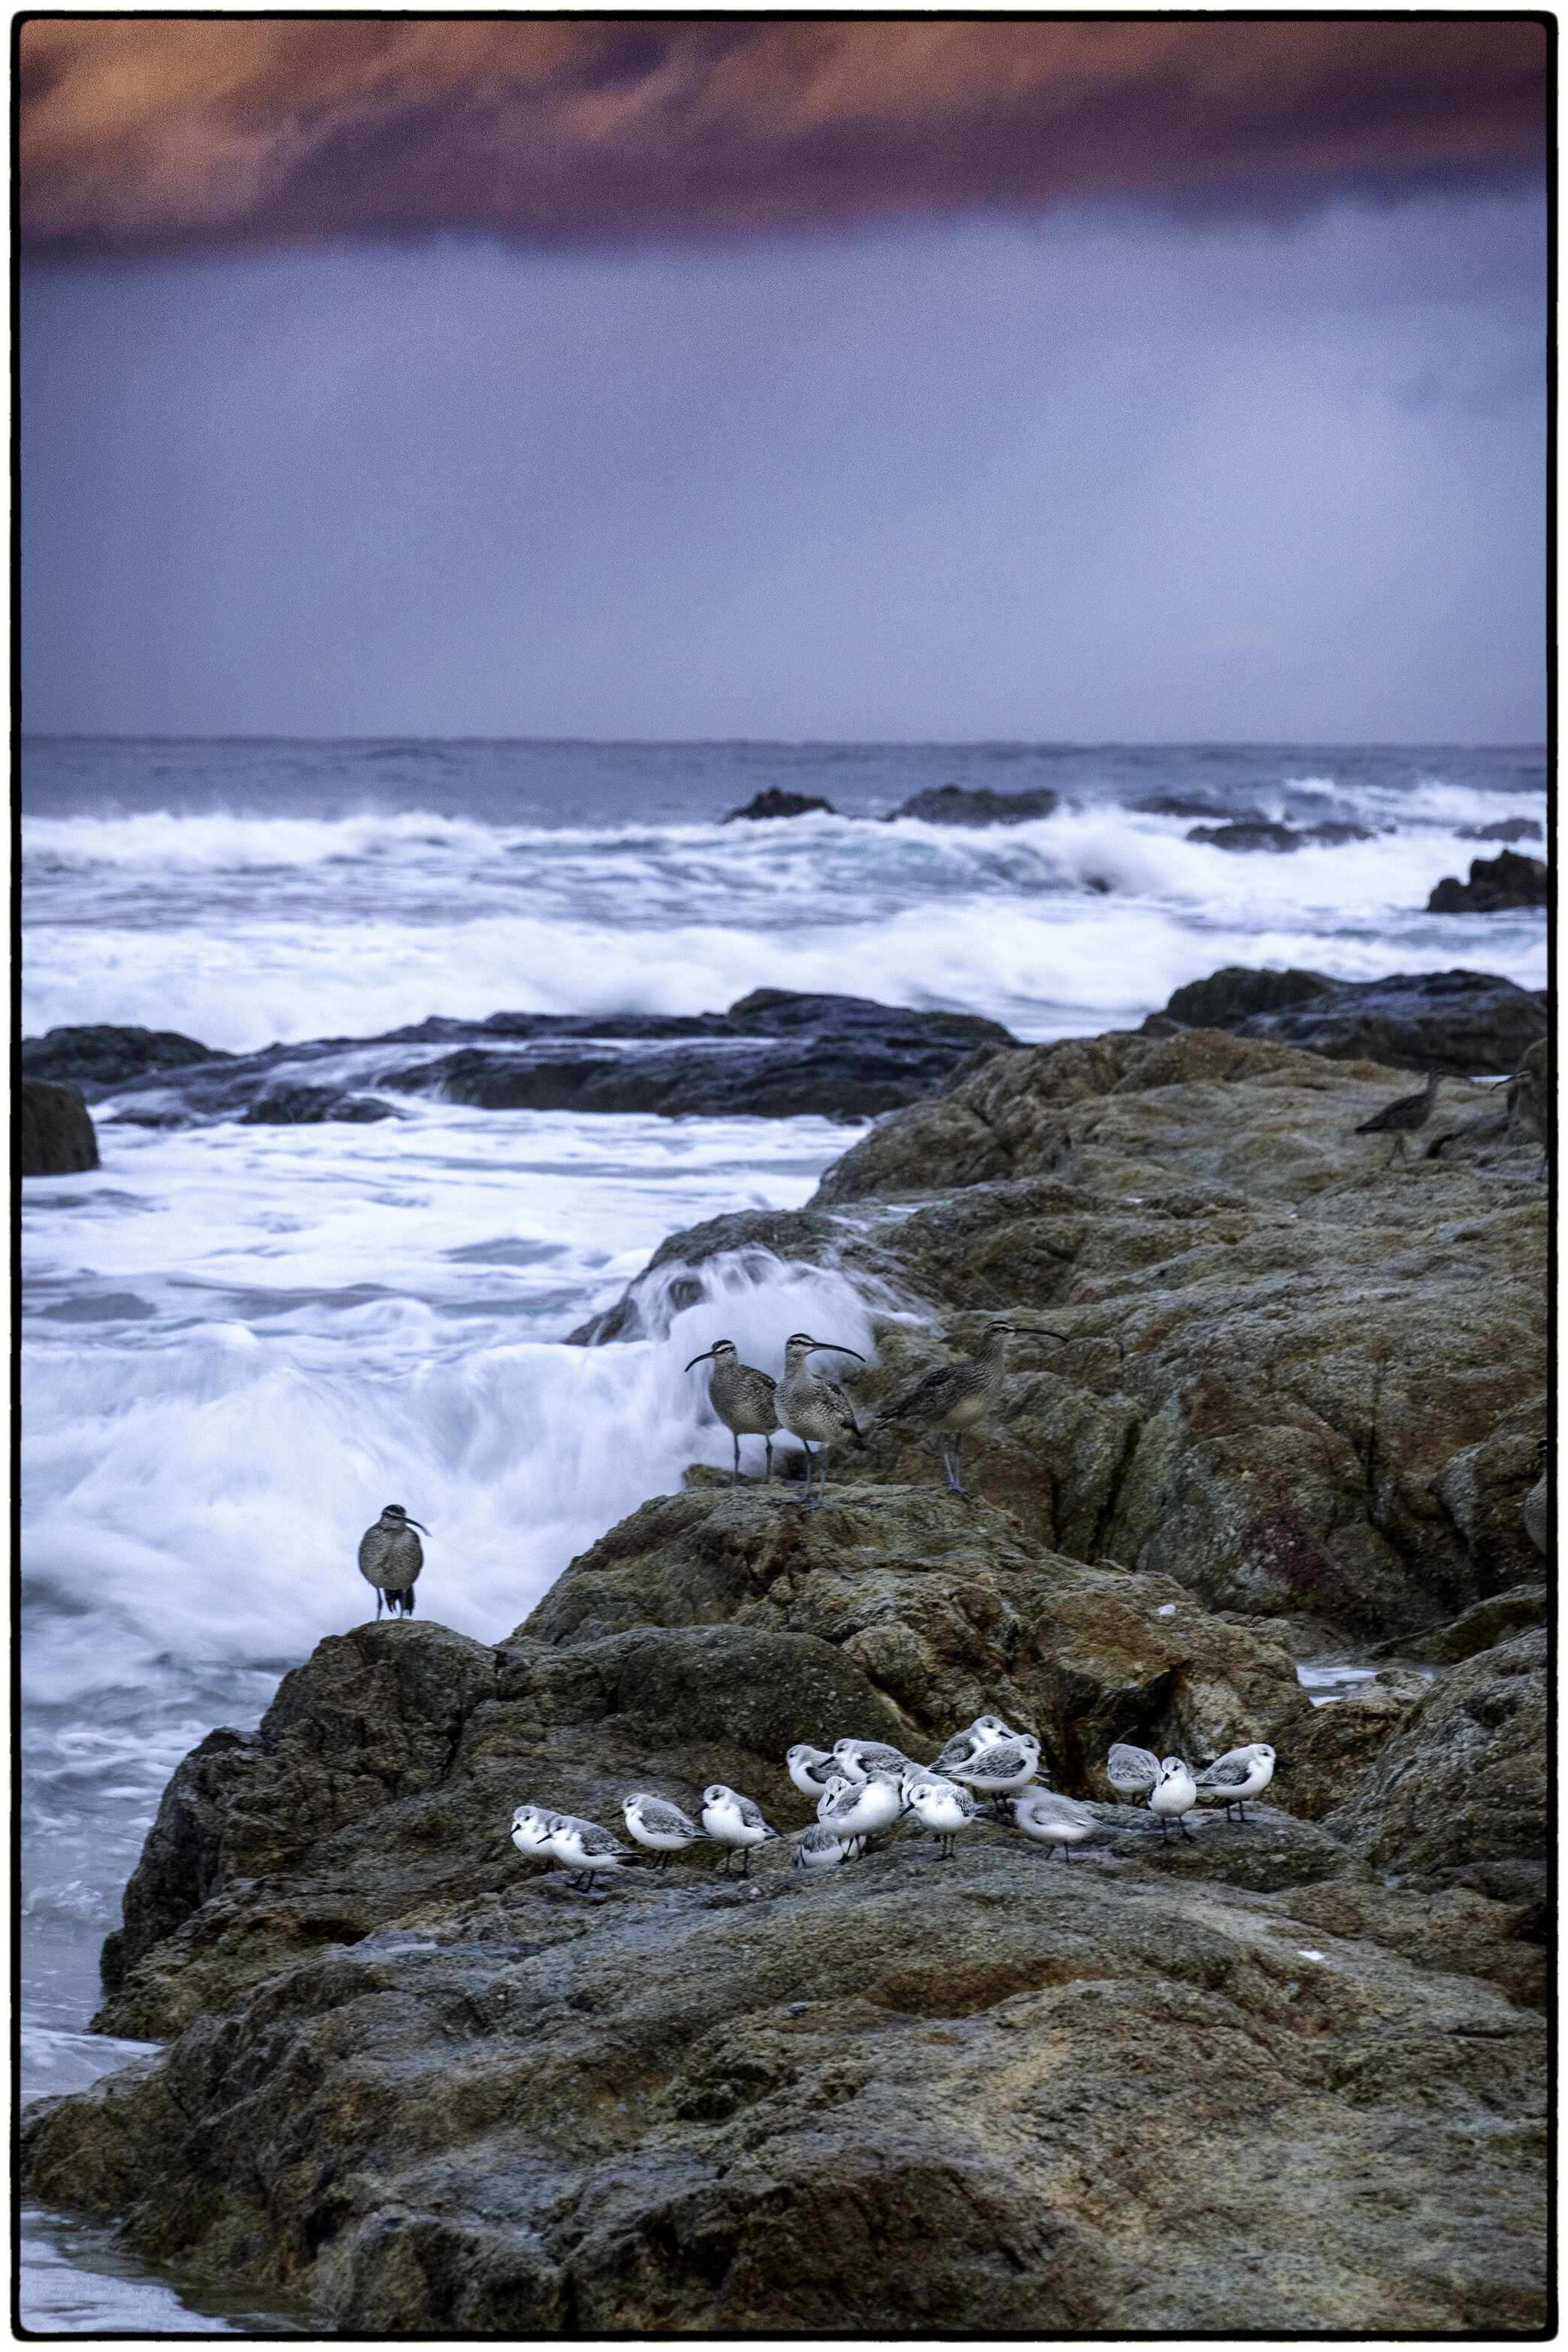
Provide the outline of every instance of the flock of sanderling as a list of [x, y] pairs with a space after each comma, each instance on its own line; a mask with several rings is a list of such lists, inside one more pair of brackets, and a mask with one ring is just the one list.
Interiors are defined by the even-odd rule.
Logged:
[[[921, 1765], [887, 1744], [841, 1738], [830, 1753], [804, 1743], [790, 1748], [784, 1760], [795, 1788], [816, 1800], [816, 1822], [794, 1837], [793, 1866], [808, 1874], [831, 1870], [867, 1852], [871, 1841], [908, 1813], [939, 1842], [942, 1858], [951, 1858], [958, 1837], [990, 1806], [992, 1819], [1007, 1819], [1028, 1839], [1070, 1861], [1071, 1848], [1115, 1829], [1090, 1807], [1041, 1785], [1040, 1743], [1033, 1734], [1015, 1732], [997, 1717], [984, 1714], [950, 1740], [932, 1765]], [[1173, 1819], [1190, 1839], [1184, 1816], [1205, 1798], [1224, 1805], [1227, 1820], [1268, 1786], [1277, 1762], [1271, 1746], [1257, 1742], [1228, 1751], [1195, 1775], [1184, 1761], [1118, 1742], [1109, 1751], [1107, 1776], [1122, 1795], [1144, 1797], [1167, 1842]], [[725, 1848], [724, 1875], [738, 1853], [746, 1877], [752, 1849], [778, 1837], [754, 1801], [723, 1783], [704, 1790], [700, 1824], [668, 1800], [636, 1791], [622, 1802], [626, 1832], [662, 1866], [690, 1844], [710, 1842]], [[595, 1876], [635, 1859], [634, 1849], [597, 1823], [528, 1802], [514, 1811], [510, 1835], [521, 1853], [564, 1864], [576, 1886], [591, 1890]]]

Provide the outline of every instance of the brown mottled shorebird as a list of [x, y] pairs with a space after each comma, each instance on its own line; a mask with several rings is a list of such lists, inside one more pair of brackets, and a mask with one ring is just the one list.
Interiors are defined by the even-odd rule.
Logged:
[[760, 1434], [765, 1441], [765, 1484], [772, 1482], [772, 1434], [780, 1426], [775, 1405], [776, 1384], [772, 1376], [741, 1362], [734, 1342], [721, 1338], [708, 1350], [692, 1359], [684, 1369], [688, 1371], [700, 1362], [711, 1360], [715, 1367], [709, 1383], [709, 1398], [718, 1417], [731, 1432], [734, 1452], [731, 1486], [740, 1477], [740, 1435]]
[[1395, 1145], [1384, 1167], [1391, 1166], [1395, 1157], [1407, 1156], [1405, 1136], [1421, 1129], [1430, 1116], [1444, 1072], [1430, 1070], [1423, 1092], [1395, 1099], [1353, 1130], [1357, 1135], [1387, 1132], [1395, 1134]]
[[[784, 1373], [775, 1391], [776, 1410], [781, 1426], [802, 1441], [807, 1456], [806, 1508], [820, 1507], [825, 1497], [829, 1449], [836, 1444], [848, 1443], [864, 1450], [867, 1441], [860, 1433], [849, 1398], [839, 1384], [812, 1373], [806, 1360], [812, 1352], [826, 1349], [847, 1353], [865, 1362], [858, 1351], [838, 1343], [819, 1342], [808, 1335], [797, 1332], [786, 1340]], [[814, 1463], [810, 1445], [814, 1440], [818, 1445], [819, 1487], [815, 1505], [810, 1497]]]
[[376, 1590], [378, 1621], [384, 1598], [390, 1613], [414, 1614], [413, 1586], [422, 1569], [423, 1554], [415, 1528], [426, 1534], [430, 1531], [409, 1518], [403, 1506], [393, 1504], [385, 1506], [379, 1520], [364, 1533], [358, 1549], [358, 1565], [363, 1575]]
[[[920, 1431], [936, 1430], [950, 1491], [972, 1499], [962, 1483], [961, 1453], [963, 1432], [994, 1412], [1002, 1392], [1005, 1340], [1012, 1334], [1063, 1341], [1065, 1336], [997, 1320], [991, 1323], [974, 1357], [953, 1365], [938, 1367], [926, 1373], [911, 1392], [880, 1416], [881, 1427], [903, 1421]], [[953, 1439], [952, 1458], [949, 1458], [947, 1438]]]

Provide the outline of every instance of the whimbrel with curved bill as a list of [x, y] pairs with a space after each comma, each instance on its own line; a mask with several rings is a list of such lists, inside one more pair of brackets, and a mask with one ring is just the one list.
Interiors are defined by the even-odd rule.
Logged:
[[731, 1486], [740, 1477], [740, 1439], [742, 1434], [763, 1435], [765, 1443], [765, 1484], [772, 1482], [772, 1434], [780, 1426], [775, 1407], [775, 1382], [772, 1376], [741, 1362], [734, 1342], [722, 1338], [683, 1368], [688, 1371], [701, 1361], [712, 1360], [714, 1369], [709, 1382], [709, 1398], [716, 1414], [732, 1433], [734, 1454]]
[[[782, 1427], [801, 1440], [807, 1456], [806, 1508], [820, 1507], [825, 1496], [829, 1451], [833, 1444], [847, 1443], [864, 1449], [867, 1442], [859, 1430], [849, 1398], [839, 1384], [812, 1373], [806, 1359], [814, 1352], [826, 1349], [847, 1353], [865, 1362], [858, 1351], [837, 1343], [819, 1342], [805, 1333], [795, 1333], [785, 1343], [785, 1369], [775, 1392], [776, 1408]], [[816, 1503], [811, 1497], [813, 1469], [818, 1469], [819, 1486]], [[815, 1462], [810, 1448], [814, 1441], [819, 1448]]]
[[1430, 1116], [1444, 1073], [1435, 1069], [1428, 1072], [1425, 1091], [1395, 1099], [1353, 1130], [1357, 1135], [1387, 1132], [1395, 1135], [1395, 1143], [1384, 1165], [1386, 1170], [1396, 1157], [1408, 1156], [1405, 1138], [1423, 1127]]
[[422, 1524], [410, 1519], [402, 1505], [386, 1505], [378, 1521], [363, 1533], [357, 1551], [360, 1571], [377, 1591], [376, 1619], [381, 1617], [384, 1596], [390, 1613], [414, 1614], [413, 1586], [422, 1569], [423, 1551], [414, 1528], [428, 1533]]
[[[972, 1499], [962, 1482], [961, 1454], [963, 1433], [994, 1412], [1002, 1395], [1005, 1339], [1015, 1334], [1061, 1341], [1067, 1337], [996, 1319], [989, 1325], [975, 1356], [956, 1364], [932, 1368], [906, 1397], [880, 1415], [881, 1427], [902, 1422], [921, 1432], [934, 1429], [938, 1434], [949, 1491]], [[952, 1454], [950, 1460], [947, 1440], [952, 1438]]]

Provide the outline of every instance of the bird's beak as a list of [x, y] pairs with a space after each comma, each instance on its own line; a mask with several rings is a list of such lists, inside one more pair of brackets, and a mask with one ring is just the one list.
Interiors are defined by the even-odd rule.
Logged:
[[1025, 1336], [1048, 1339], [1062, 1344], [1067, 1343], [1069, 1336], [1056, 1334], [1031, 1327], [1017, 1327], [1008, 1326], [1008, 1330], [1016, 1336]]
[[693, 1369], [696, 1363], [711, 1359], [715, 1351], [711, 1349], [693, 1358], [683, 1369], [688, 1370]]
[[865, 1358], [858, 1351], [837, 1343], [813, 1342], [813, 1350], [828, 1349], [839, 1352], [847, 1352], [856, 1357], [857, 1360], [865, 1361]]
[[430, 1530], [421, 1523], [406, 1517], [404, 1524], [413, 1527], [422, 1532], [428, 1534]]

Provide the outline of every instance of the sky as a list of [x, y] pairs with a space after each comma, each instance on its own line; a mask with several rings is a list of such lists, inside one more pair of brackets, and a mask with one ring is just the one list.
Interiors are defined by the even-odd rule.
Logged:
[[1523, 742], [1544, 731], [1546, 226], [1541, 173], [1544, 39], [1535, 21], [1242, 23], [404, 22], [29, 19], [21, 43], [23, 725], [37, 732]]

